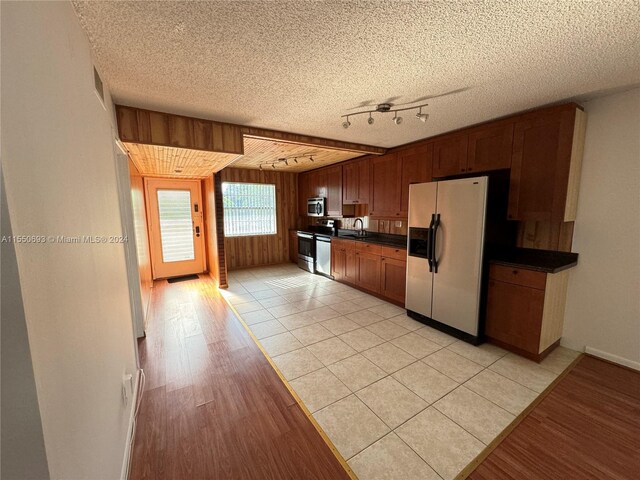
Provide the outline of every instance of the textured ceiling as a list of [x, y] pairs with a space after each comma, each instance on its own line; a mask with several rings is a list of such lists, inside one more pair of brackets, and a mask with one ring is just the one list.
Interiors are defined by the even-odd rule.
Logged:
[[[118, 103], [236, 123], [373, 145], [389, 147], [538, 106], [640, 83], [640, 0], [570, 0], [402, 1], [381, 0], [370, 2], [230, 1], [208, 2], [72, 2], [93, 45], [101, 74]], [[367, 125], [365, 116], [352, 118], [352, 127], [344, 131], [339, 117], [357, 105], [382, 102], [393, 96], [397, 104], [461, 89], [466, 90], [429, 100], [430, 119], [425, 125], [406, 113], [402, 126], [393, 125], [390, 115], [378, 116], [373, 126]]]

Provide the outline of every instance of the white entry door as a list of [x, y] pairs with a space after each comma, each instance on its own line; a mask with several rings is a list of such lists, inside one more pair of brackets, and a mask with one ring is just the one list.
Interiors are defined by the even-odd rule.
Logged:
[[185, 180], [150, 178], [145, 178], [145, 189], [146, 187], [153, 279], [200, 273], [205, 270], [204, 257], [204, 238], [200, 180]]

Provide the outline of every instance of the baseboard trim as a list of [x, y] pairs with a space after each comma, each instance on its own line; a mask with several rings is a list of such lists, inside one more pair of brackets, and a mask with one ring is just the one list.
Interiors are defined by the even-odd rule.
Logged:
[[634, 370], [640, 371], [640, 362], [636, 362], [601, 350], [600, 350], [587, 346], [585, 348], [585, 353], [608, 361], [623, 366], [630, 368]]
[[136, 416], [136, 407], [138, 400], [141, 377], [141, 369], [137, 369], [135, 376], [135, 381], [132, 398], [131, 399], [131, 411], [127, 430], [127, 434], [124, 455], [121, 472], [120, 476], [121, 480], [127, 480], [129, 475], [129, 471], [133, 445], [134, 433], [136, 421], [135, 414]]

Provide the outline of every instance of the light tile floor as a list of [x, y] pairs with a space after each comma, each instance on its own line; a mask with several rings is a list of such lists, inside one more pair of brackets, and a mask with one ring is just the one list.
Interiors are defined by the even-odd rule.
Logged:
[[452, 479], [556, 378], [580, 354], [559, 347], [539, 365], [489, 344], [476, 347], [410, 319], [403, 309], [345, 285], [303, 271], [292, 264], [229, 272], [229, 289], [221, 292], [239, 313], [282, 373], [361, 480], [389, 478], [416, 479]]

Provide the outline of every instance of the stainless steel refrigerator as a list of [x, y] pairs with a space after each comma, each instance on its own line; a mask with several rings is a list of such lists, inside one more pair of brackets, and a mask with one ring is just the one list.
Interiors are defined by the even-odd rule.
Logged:
[[488, 188], [488, 176], [410, 185], [409, 194], [409, 209], [406, 308], [410, 316], [472, 343], [478, 343], [480, 337], [479, 324], [481, 300], [484, 244]]

